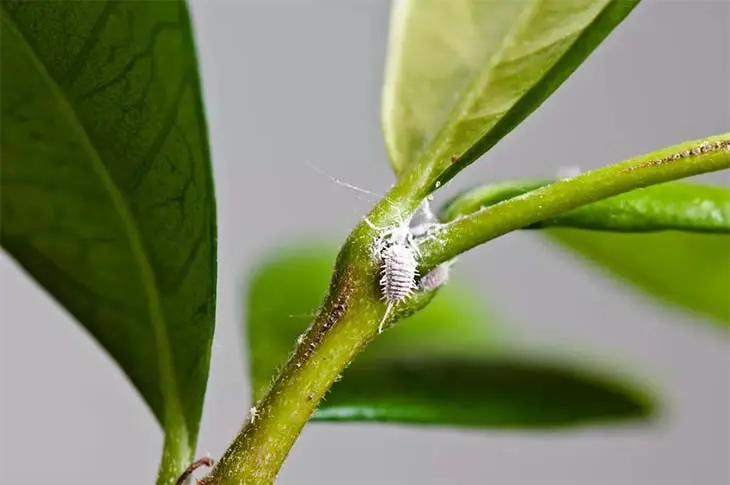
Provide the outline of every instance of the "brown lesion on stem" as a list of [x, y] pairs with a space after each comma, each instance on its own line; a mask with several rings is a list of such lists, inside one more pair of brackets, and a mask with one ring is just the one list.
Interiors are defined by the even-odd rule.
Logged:
[[336, 279], [334, 277], [329, 291], [335, 294], [330, 298], [325, 298], [323, 305], [319, 309], [312, 325], [300, 339], [298, 347], [304, 349], [300, 352], [297, 352], [294, 356], [296, 367], [300, 367], [304, 361], [308, 360], [314, 351], [321, 343], [328, 331], [336, 325], [344, 316], [349, 306], [349, 300], [354, 290], [353, 281], [353, 268], [348, 265]]
[[690, 157], [709, 153], [722, 150], [730, 150], [730, 140], [717, 140], [713, 142], [704, 142], [690, 149], [686, 149], [680, 152], [676, 152], [666, 156], [652, 160], [649, 160], [641, 164], [625, 168], [622, 172], [632, 172], [637, 170], [666, 164]]

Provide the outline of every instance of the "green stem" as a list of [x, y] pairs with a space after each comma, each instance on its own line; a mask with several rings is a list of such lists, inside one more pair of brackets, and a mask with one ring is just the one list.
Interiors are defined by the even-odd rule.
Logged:
[[[300, 339], [292, 354], [264, 398], [256, 404], [242, 430], [209, 475], [201, 481], [201, 485], [260, 485], [272, 483], [300, 432], [326, 393], [341, 373], [354, 358], [377, 334], [377, 327], [385, 311], [378, 283], [379, 264], [370, 250], [377, 233], [362, 222], [355, 229], [339, 254], [329, 291], [312, 325]], [[685, 144], [556, 183], [498, 204], [446, 224], [440, 238], [447, 244], [430, 243], [420, 246], [425, 271], [485, 241], [576, 207], [640, 187], [725, 168], [730, 165], [730, 138], [726, 135]], [[399, 223], [399, 216], [412, 213], [428, 192], [427, 178], [414, 173], [402, 178], [368, 216], [369, 220], [379, 226]], [[432, 292], [408, 301], [394, 311], [394, 320], [425, 305], [432, 296]]]
[[[325, 394], [348, 364], [377, 333], [377, 328], [385, 308], [376, 282], [379, 269], [369, 249], [375, 235], [367, 225], [361, 224], [352, 234], [340, 252], [330, 289], [312, 325], [300, 338], [295, 349], [272, 386], [264, 397], [249, 414], [248, 420], [239, 434], [209, 475], [201, 482], [205, 485], [243, 484], [255, 485], [272, 483], [295, 440]], [[422, 295], [407, 306], [424, 306], [431, 295]], [[397, 314], [402, 314], [405, 309], [399, 308]]]
[[[730, 234], [730, 187], [681, 182], [675, 181], [635, 190], [588, 204], [521, 228], [529, 230], [557, 227], [584, 229], [613, 232], [650, 232], [671, 230], [718, 234]], [[449, 222], [487, 207], [541, 188], [556, 181], [508, 181], [482, 186], [459, 194], [441, 208], [439, 215], [440, 222]]]
[[419, 248], [423, 256], [420, 266], [422, 272], [428, 271], [439, 264], [449, 260], [474, 247], [505, 234], [557, 216], [573, 209], [636, 189], [701, 174], [730, 168], [730, 134], [724, 134], [685, 143], [594, 170], [575, 177], [559, 181], [481, 209], [444, 225], [437, 238], [426, 242]]
[[176, 480], [191, 458], [192, 452], [188, 444], [188, 437], [186, 429], [180, 426], [175, 426], [171, 429], [166, 427], [162, 456], [158, 471], [156, 485], [171, 485], [175, 484]]

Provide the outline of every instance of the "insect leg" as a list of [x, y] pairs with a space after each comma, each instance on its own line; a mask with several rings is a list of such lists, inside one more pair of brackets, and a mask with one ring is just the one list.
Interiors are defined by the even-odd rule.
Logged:
[[382, 333], [383, 329], [383, 327], [392, 309], [393, 305], [393, 303], [389, 303], [386, 308], [385, 314], [384, 315], [379, 324], [378, 329], [378, 334]]

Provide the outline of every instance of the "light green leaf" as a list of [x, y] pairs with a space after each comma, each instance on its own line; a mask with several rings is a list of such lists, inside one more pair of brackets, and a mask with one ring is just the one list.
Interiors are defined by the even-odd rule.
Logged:
[[[610, 231], [643, 232], [670, 230], [717, 233], [730, 233], [730, 188], [677, 182], [670, 182], [636, 190], [586, 205], [528, 227], [532, 229], [555, 226]], [[511, 198], [516, 197], [549, 184], [545, 181], [519, 181], [494, 184], [470, 190], [453, 198], [442, 210], [442, 220], [449, 221]]]
[[[650, 398], [622, 382], [593, 371], [577, 371], [575, 363], [557, 363], [554, 358], [514, 350], [504, 351], [506, 333], [490, 324], [494, 317], [483, 310], [476, 295], [458, 283], [452, 282], [439, 291], [435, 299], [425, 308], [375, 339], [344, 373], [311, 419], [318, 421], [377, 421], [479, 427], [541, 428], [620, 419], [644, 418], [651, 414], [653, 406]], [[297, 338], [307, 327], [328, 285], [336, 254], [335, 250], [317, 243], [278, 249], [258, 268], [249, 285], [247, 299], [247, 340], [255, 401], [264, 395], [277, 368], [283, 363]]]
[[206, 127], [189, 15], [185, 3], [179, 2], [2, 2], [2, 246], [105, 347], [124, 370], [164, 427], [167, 439], [158, 483], [172, 483], [194, 452], [206, 384], [214, 325], [216, 278], [216, 215]]
[[382, 102], [382, 120], [386, 145], [394, 169], [398, 174], [412, 164], [430, 168], [431, 183], [444, 183], [464, 167], [479, 157], [535, 110], [583, 61], [630, 12], [639, 1], [633, 0], [527, 0], [523, 1], [439, 0], [395, 0], [391, 16], [389, 48]]
[[635, 234], [603, 233], [571, 229], [550, 229], [546, 235], [566, 248], [577, 253], [598, 268], [605, 270], [608, 274], [625, 279], [638, 289], [642, 290], [664, 302], [710, 317], [709, 321], [718, 323], [726, 328], [730, 327], [730, 234], [700, 234], [670, 231], [661, 233]]

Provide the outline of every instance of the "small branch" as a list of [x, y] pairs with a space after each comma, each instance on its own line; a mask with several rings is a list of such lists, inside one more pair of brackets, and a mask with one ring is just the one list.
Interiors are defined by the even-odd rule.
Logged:
[[213, 466], [214, 461], [208, 457], [203, 457], [196, 460], [190, 465], [186, 469], [178, 478], [175, 485], [184, 485], [188, 479], [198, 468], [204, 467], [209, 467]]
[[[730, 187], [690, 183], [675, 181], [635, 190], [590, 203], [522, 228], [528, 230], [555, 227], [585, 229], [596, 231], [623, 232], [649, 232], [673, 230], [717, 234], [730, 234]], [[551, 181], [507, 181], [482, 186], [459, 194], [442, 208], [438, 218], [445, 223], [470, 215], [479, 210], [538, 189], [555, 182]]]
[[[173, 485], [183, 468], [190, 460], [192, 453], [188, 445], [189, 442], [186, 425], [180, 423], [178, 419], [173, 418], [165, 421], [165, 435], [161, 462], [158, 471], [156, 485]], [[170, 416], [176, 417], [182, 415], [170, 413]]]
[[426, 272], [443, 262], [447, 261], [472, 248], [509, 232], [520, 229], [588, 204], [639, 188], [701, 174], [730, 168], [730, 134], [724, 134], [682, 144], [585, 173], [575, 177], [556, 182], [482, 209], [444, 225], [437, 240], [424, 243], [421, 248], [423, 256], [420, 266], [421, 272]]

